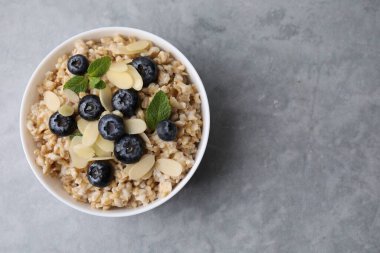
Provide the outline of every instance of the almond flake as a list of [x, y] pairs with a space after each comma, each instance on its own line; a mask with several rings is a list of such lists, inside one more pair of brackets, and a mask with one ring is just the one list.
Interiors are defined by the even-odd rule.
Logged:
[[44, 94], [44, 101], [49, 110], [56, 112], [60, 107], [60, 101], [57, 95], [54, 93], [50, 91], [46, 91]]
[[116, 110], [111, 113], [115, 115], [116, 115], [122, 118], [125, 116], [118, 110]]
[[115, 158], [111, 156], [108, 157], [94, 157], [90, 159], [89, 160], [89, 161], [93, 161], [106, 160], [111, 160]]
[[135, 163], [129, 171], [129, 178], [132, 180], [138, 180], [151, 170], [154, 164], [155, 160], [155, 159], [154, 155], [148, 154], [142, 157], [139, 162]]
[[112, 53], [117, 54], [127, 54], [129, 53], [126, 47], [127, 46], [122, 45], [118, 45], [115, 43], [114, 43], [110, 45], [110, 51], [111, 49]]
[[145, 141], [145, 143], [151, 146], [151, 144], [150, 140], [146, 134], [145, 133], [141, 133], [139, 134], [141, 138]]
[[85, 130], [87, 126], [90, 122], [86, 120], [85, 120], [82, 118], [80, 118], [77, 122], [77, 126], [81, 134], [83, 135]]
[[128, 134], [139, 134], [144, 132], [147, 128], [147, 126], [144, 120], [138, 119], [126, 119], [128, 120], [124, 120], [124, 125]]
[[99, 135], [98, 126], [98, 121], [92, 121], [88, 123], [84, 131], [82, 139], [82, 144], [87, 146], [91, 146], [96, 142]]
[[181, 174], [183, 169], [182, 165], [178, 162], [174, 160], [170, 159], [158, 159], [156, 162], [156, 163], [155, 167], [163, 173], [169, 176], [173, 177], [177, 177]]
[[96, 145], [104, 151], [107, 152], [113, 152], [114, 148], [114, 142], [107, 140], [103, 138], [99, 135], [99, 136], [96, 142]]
[[128, 69], [128, 67], [126, 63], [124, 62], [116, 62], [111, 64], [109, 69], [110, 71], [119, 72], [126, 72]]
[[153, 169], [150, 170], [150, 171], [145, 174], [145, 175], [141, 177], [141, 179], [146, 180], [150, 178], [153, 174]]
[[111, 156], [111, 152], [104, 151], [101, 147], [100, 148], [96, 142], [94, 146], [93, 144], [94, 152], [95, 150], [95, 155], [98, 157], [109, 157]]
[[133, 54], [142, 52], [151, 45], [150, 44], [148, 41], [142, 40], [140, 40], [129, 44], [126, 47], [126, 51], [127, 49], [128, 53], [133, 53]]
[[89, 159], [95, 156], [95, 152], [93, 148], [91, 147], [89, 147], [83, 144], [78, 144], [73, 147], [73, 149], [74, 153], [80, 157], [88, 160]]
[[79, 103], [79, 96], [73, 91], [69, 89], [64, 89], [63, 92], [65, 96], [66, 96], [69, 101], [76, 104], [77, 103]]
[[129, 172], [130, 170], [133, 166], [133, 164], [125, 164], [123, 170], [123, 174], [124, 174], [129, 176]]
[[141, 76], [137, 70], [131, 65], [128, 65], [128, 72], [132, 77], [134, 82], [133, 84], [133, 88], [138, 91], [142, 89], [143, 85], [143, 81]]
[[110, 87], [106, 83], [106, 87], [105, 88], [100, 90], [99, 92], [99, 96], [101, 103], [106, 110], [111, 111], [113, 110], [112, 101], [112, 92]]
[[102, 112], [100, 118], [108, 114], [110, 114], [110, 112], [106, 110]]
[[108, 80], [113, 84], [120, 89], [128, 89], [132, 88], [133, 84], [133, 80], [132, 76], [128, 73], [126, 72], [122, 72], [108, 71], [106, 75], [107, 75]]
[[72, 166], [76, 168], [83, 168], [87, 166], [88, 162], [88, 160], [80, 157], [74, 152], [73, 147], [82, 143], [82, 137], [80, 136], [74, 136], [72, 140], [70, 142], [69, 149], [71, 165]]
[[66, 104], [62, 106], [61, 106], [58, 111], [60, 114], [66, 117], [73, 115], [74, 111], [74, 108], [71, 106]]

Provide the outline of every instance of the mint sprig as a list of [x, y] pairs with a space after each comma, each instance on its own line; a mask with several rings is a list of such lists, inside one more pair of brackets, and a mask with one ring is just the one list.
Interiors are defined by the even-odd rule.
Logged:
[[111, 58], [107, 56], [97, 59], [90, 64], [87, 70], [87, 72], [88, 76], [93, 77], [100, 77], [104, 75], [108, 70], [111, 64]]
[[111, 58], [108, 56], [104, 56], [92, 62], [87, 69], [87, 73], [83, 76], [74, 76], [65, 83], [63, 89], [70, 89], [77, 93], [81, 92], [85, 92], [88, 88], [89, 85], [91, 87], [89, 88], [103, 89], [107, 86], [104, 81], [100, 79], [108, 70], [111, 64]]
[[103, 89], [104, 89], [106, 85], [104, 81], [99, 78], [101, 77], [90, 77], [92, 76], [88, 77], [89, 79], [89, 84], [90, 88]]
[[148, 127], [153, 130], [155, 129], [158, 123], [169, 118], [171, 113], [171, 108], [168, 97], [167, 96], [163, 91], [158, 91], [155, 95], [153, 99], [150, 103], [146, 111], [145, 119]]
[[65, 89], [70, 89], [75, 92], [77, 93], [86, 91], [88, 86], [88, 78], [85, 76], [74, 76], [65, 83], [64, 88]]

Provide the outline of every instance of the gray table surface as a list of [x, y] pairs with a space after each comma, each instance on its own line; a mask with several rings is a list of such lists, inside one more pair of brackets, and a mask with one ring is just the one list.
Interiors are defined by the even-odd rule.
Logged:
[[[0, 134], [0, 252], [259, 252], [263, 253], [282, 252], [296, 253], [313, 252], [380, 252], [380, 12], [380, 0], [287, 0], [219, 1], [215, 0], [169, 1], [74, 1], [0, 1], [0, 107], [2, 112]], [[77, 33], [102, 26], [130, 26], [150, 31], [172, 42], [190, 59], [202, 77], [210, 100], [212, 123], [209, 145], [202, 164], [188, 185], [168, 203], [150, 212], [134, 217], [114, 219], [99, 218], [80, 213], [59, 202], [40, 185], [30, 170], [24, 157], [19, 138], [18, 117], [22, 93], [31, 74], [43, 57], [60, 42]]]

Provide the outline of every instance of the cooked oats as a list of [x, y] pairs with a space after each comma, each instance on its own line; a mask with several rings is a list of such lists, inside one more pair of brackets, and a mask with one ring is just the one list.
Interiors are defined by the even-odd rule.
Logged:
[[[61, 182], [64, 189], [76, 200], [89, 203], [93, 208], [100, 208], [105, 210], [116, 207], [134, 208], [148, 204], [156, 199], [167, 196], [178, 183], [182, 180], [193, 165], [198, 144], [202, 134], [201, 100], [195, 85], [189, 82], [185, 66], [171, 55], [149, 42], [139, 41], [133, 37], [123, 37], [118, 35], [114, 37], [106, 37], [96, 41], [92, 40], [84, 41], [80, 40], [75, 43], [73, 51], [58, 58], [54, 69], [46, 73], [44, 81], [37, 87], [40, 96], [39, 101], [32, 106], [28, 116], [27, 127], [34, 139], [37, 147], [34, 151], [36, 162], [46, 176], [57, 177]], [[83, 156], [88, 158], [93, 156], [93, 152], [100, 152], [97, 148], [110, 155], [114, 144], [103, 140], [94, 144], [95, 150], [82, 149], [72, 150], [70, 143], [74, 141], [81, 144], [80, 137], [76, 136], [71, 141], [69, 137], [58, 137], [50, 131], [48, 122], [52, 112], [47, 106], [56, 108], [57, 104], [61, 105], [66, 103], [77, 110], [78, 96], [67, 90], [63, 91], [63, 84], [73, 76], [67, 69], [67, 61], [73, 54], [83, 54], [91, 61], [106, 55], [111, 57], [113, 62], [129, 62], [139, 56], [148, 56], [156, 62], [159, 70], [158, 81], [139, 91], [140, 107], [132, 119], [144, 119], [145, 110], [156, 93], [160, 90], [164, 92], [169, 96], [172, 109], [171, 120], [178, 126], [178, 133], [176, 142], [166, 142], [161, 140], [155, 132], [146, 131], [140, 135], [144, 140], [148, 154], [154, 155], [155, 159], [173, 159], [182, 167], [182, 171], [178, 172], [178, 167], [169, 171], [177, 176], [170, 176], [163, 173], [155, 166], [137, 180], [132, 180], [129, 175], [134, 165], [123, 164], [115, 159], [111, 160], [115, 170], [115, 178], [109, 186], [102, 188], [95, 187], [89, 183], [86, 174], [87, 170], [86, 161], [74, 153], [76, 151]], [[106, 100], [110, 98], [110, 93], [105, 90], [91, 90], [91, 94], [99, 95], [103, 105], [106, 109], [111, 110], [112, 106]], [[57, 97], [52, 104], [44, 99], [44, 93], [49, 91]], [[88, 125], [87, 121], [80, 119], [78, 123], [79, 130], [83, 133]], [[103, 79], [111, 88], [113, 94], [118, 88], [108, 82], [105, 75]], [[82, 92], [78, 94], [80, 98], [88, 94]], [[50, 93], [48, 101], [53, 97]], [[139, 125], [139, 129], [145, 127]]]

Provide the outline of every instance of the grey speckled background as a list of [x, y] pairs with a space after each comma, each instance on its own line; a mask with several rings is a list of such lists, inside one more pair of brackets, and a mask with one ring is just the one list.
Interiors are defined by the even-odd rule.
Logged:
[[[0, 136], [0, 252], [257, 252], [266, 253], [345, 252], [380, 253], [380, 0], [322, 0], [184, 1], [92, 1], [0, 1], [0, 106], [2, 113]], [[128, 26], [140, 28], [157, 34], [170, 41], [187, 55], [203, 78], [210, 101], [212, 117], [212, 129], [207, 153], [197, 173], [185, 189], [167, 204], [137, 217], [110, 219], [89, 216], [73, 210], [54, 199], [35, 179], [24, 157], [18, 134], [18, 113], [22, 93], [30, 75], [42, 58], [59, 43], [76, 33], [102, 26]]]

